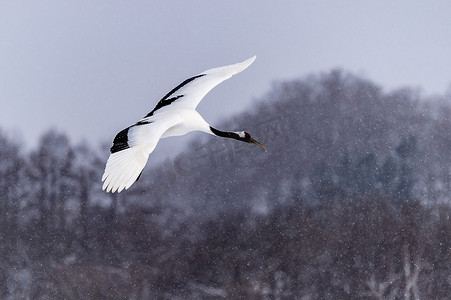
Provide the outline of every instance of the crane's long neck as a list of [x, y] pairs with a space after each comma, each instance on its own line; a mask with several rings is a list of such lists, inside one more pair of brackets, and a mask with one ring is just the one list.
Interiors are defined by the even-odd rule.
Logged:
[[253, 143], [264, 149], [266, 149], [266, 147], [262, 144], [251, 137], [248, 133], [244, 131], [230, 132], [226, 132], [218, 130], [210, 126], [209, 125], [210, 132], [208, 132], [217, 136], [227, 138], [231, 138], [244, 142], [249, 143]]
[[221, 131], [210, 126], [210, 129], [213, 134], [217, 136], [227, 138], [231, 138], [239, 140], [243, 139], [237, 133], [233, 132], [227, 132]]

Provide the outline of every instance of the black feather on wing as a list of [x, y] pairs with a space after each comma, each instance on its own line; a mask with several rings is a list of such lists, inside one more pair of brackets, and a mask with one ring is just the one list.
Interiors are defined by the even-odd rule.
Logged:
[[185, 86], [196, 79], [200, 77], [205, 76], [205, 74], [201, 74], [187, 79], [173, 89], [160, 100], [152, 111], [145, 116], [144, 118], [152, 116], [154, 112], [163, 107], [169, 105], [175, 101], [176, 100], [184, 96], [185, 95], [179, 95], [172, 97], [171, 96], [183, 87]]
[[110, 153], [113, 153], [121, 151], [130, 148], [130, 146], [128, 142], [129, 140], [128, 138], [129, 130], [134, 127], [149, 124], [153, 122], [149, 121], [141, 120], [133, 125], [126, 128], [119, 132], [115, 137], [113, 141], [113, 145], [110, 149]]
[[129, 126], [118, 133], [115, 137], [113, 141], [113, 145], [110, 149], [110, 152], [113, 153], [129, 148], [128, 139], [128, 132], [130, 128]]

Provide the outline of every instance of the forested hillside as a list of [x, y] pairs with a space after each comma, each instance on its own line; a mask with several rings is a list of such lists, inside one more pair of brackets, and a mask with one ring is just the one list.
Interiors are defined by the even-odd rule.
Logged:
[[5, 132], [0, 133], [0, 299], [162, 299], [211, 298], [276, 299], [444, 299], [451, 294], [451, 155], [451, 96], [427, 97], [414, 89], [406, 88], [389, 92], [369, 81], [339, 70], [292, 81], [276, 83], [264, 97], [255, 101], [257, 107], [216, 128], [247, 131], [268, 147], [266, 151], [252, 145], [215, 137], [191, 144], [182, 154], [164, 161], [161, 165], [148, 167], [135, 185], [120, 194], [107, 194], [101, 190], [100, 180], [109, 147], [99, 150], [71, 143], [64, 133], [51, 131], [44, 134], [37, 148], [30, 152], [21, 151], [21, 145]]

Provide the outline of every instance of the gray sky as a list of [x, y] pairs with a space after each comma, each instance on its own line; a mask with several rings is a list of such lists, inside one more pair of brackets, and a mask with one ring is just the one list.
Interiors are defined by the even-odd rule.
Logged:
[[[151, 110], [159, 99], [183, 80], [206, 69], [238, 62], [257, 54], [257, 59], [251, 67], [215, 88], [201, 103], [199, 110], [206, 120], [214, 124], [240, 111], [252, 109], [252, 103], [268, 91], [275, 80], [292, 79], [338, 67], [363, 75], [389, 90], [401, 86], [421, 87], [426, 94], [442, 94], [449, 88], [451, 81], [451, 1], [260, 1], [99, 1], [30, 1], [0, 0], [0, 127], [11, 136], [17, 135], [28, 147], [34, 147], [40, 135], [51, 127], [68, 134], [73, 142], [79, 142], [84, 139], [94, 145], [100, 142], [110, 142], [118, 131], [135, 122]], [[225, 128], [233, 130], [251, 128]]]

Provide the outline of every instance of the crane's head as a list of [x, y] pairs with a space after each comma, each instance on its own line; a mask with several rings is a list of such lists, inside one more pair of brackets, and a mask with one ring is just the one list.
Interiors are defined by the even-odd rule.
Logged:
[[231, 138], [248, 143], [252, 143], [257, 145], [263, 149], [266, 149], [266, 146], [257, 141], [251, 137], [249, 133], [245, 131], [230, 132], [226, 132], [218, 130], [210, 126], [211, 133], [212, 133], [217, 136], [227, 138]]
[[238, 131], [240, 132], [235, 132], [238, 136], [238, 138], [237, 139], [248, 143], [252, 143], [255, 144], [265, 150], [266, 150], [266, 146], [256, 140], [252, 138], [248, 132], [244, 131]]

